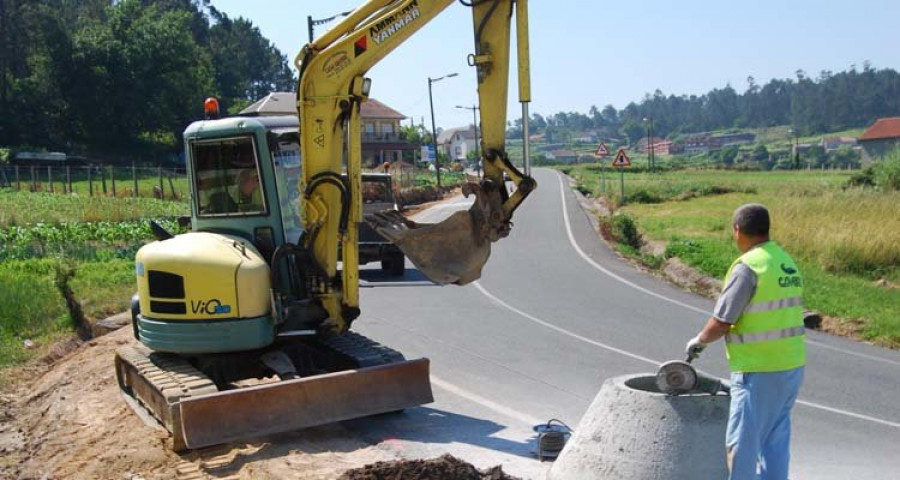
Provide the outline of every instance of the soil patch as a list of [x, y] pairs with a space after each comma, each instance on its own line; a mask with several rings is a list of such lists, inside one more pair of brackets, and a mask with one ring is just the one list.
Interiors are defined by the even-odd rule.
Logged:
[[245, 479], [278, 479], [283, 478], [333, 480], [347, 469], [378, 461], [395, 459], [395, 455], [365, 441], [339, 424], [335, 424], [249, 440], [253, 443], [236, 443], [198, 450], [179, 455], [167, 447], [168, 432], [146, 425], [123, 401], [116, 381], [113, 363], [116, 348], [134, 342], [131, 328], [122, 328], [110, 334], [84, 343], [75, 339], [59, 342], [44, 356], [26, 365], [3, 373], [12, 382], [0, 395], [0, 479], [72, 478], [77, 479], [203, 479], [218, 478]]
[[338, 480], [518, 480], [517, 478], [505, 474], [499, 466], [484, 470], [479, 470], [470, 464], [450, 455], [444, 455], [438, 458], [427, 460], [402, 460], [383, 462], [379, 462], [359, 468], [346, 471]]

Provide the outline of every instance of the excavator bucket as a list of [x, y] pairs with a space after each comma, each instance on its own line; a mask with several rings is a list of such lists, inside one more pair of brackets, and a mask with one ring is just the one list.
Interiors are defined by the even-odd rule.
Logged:
[[385, 413], [433, 402], [429, 378], [429, 362], [427, 358], [398, 362], [220, 391], [201, 373], [184, 360], [172, 355], [152, 353], [141, 347], [124, 347], [117, 350], [116, 367], [120, 387], [133, 408], [147, 411], [172, 434], [172, 448], [176, 451], [198, 448], [377, 414]]
[[464, 285], [480, 278], [482, 268], [489, 258], [491, 249], [491, 237], [488, 221], [492, 213], [491, 206], [496, 203], [476, 184], [467, 184], [463, 190], [465, 194], [475, 193], [477, 198], [469, 210], [455, 212], [439, 223], [418, 223], [407, 219], [397, 211], [389, 210], [365, 216], [368, 224], [380, 234], [395, 244], [426, 277], [435, 283]]

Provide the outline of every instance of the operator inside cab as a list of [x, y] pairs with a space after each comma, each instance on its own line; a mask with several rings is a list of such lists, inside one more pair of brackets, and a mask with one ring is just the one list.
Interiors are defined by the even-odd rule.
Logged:
[[247, 137], [230, 139], [213, 143], [198, 143], [193, 146], [195, 162], [195, 176], [199, 202], [198, 209], [201, 216], [236, 215], [253, 215], [264, 214], [266, 210], [260, 180], [258, 164], [252, 139]]

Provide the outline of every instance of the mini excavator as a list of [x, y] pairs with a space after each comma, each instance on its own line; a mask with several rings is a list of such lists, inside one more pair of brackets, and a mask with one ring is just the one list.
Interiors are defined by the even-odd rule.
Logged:
[[[476, 196], [472, 207], [436, 224], [417, 224], [393, 211], [364, 216], [361, 206], [361, 148], [360, 105], [368, 99], [371, 81], [364, 76], [369, 69], [455, 1], [451, 0], [368, 0], [298, 54], [296, 62], [300, 77], [296, 96], [297, 115], [218, 118], [215, 99], [207, 100], [207, 120], [193, 122], [184, 132], [186, 160], [191, 191], [191, 231], [176, 236], [153, 224], [156, 240], [139, 249], [135, 262], [138, 290], [131, 303], [135, 345], [119, 348], [115, 360], [117, 379], [129, 405], [152, 416], [171, 433], [173, 450], [180, 451], [403, 409], [432, 402], [428, 358], [406, 360], [402, 354], [349, 330], [359, 313], [358, 229], [364, 221], [399, 248], [426, 277], [439, 284], [465, 284], [479, 278], [492, 244], [510, 233], [513, 212], [536, 186], [529, 174], [527, 119], [530, 99], [527, 0], [459, 0], [472, 11], [475, 46], [468, 63], [476, 68], [481, 115], [483, 180], [464, 185], [464, 194]], [[516, 20], [518, 83], [525, 130], [525, 175], [508, 160], [505, 140], [512, 20]], [[507, 178], [517, 186], [511, 195], [504, 186]]]

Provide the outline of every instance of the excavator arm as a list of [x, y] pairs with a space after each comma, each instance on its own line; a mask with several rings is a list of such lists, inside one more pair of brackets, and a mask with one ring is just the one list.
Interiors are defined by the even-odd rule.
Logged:
[[[314, 42], [306, 45], [295, 60], [300, 73], [297, 91], [297, 107], [300, 120], [302, 175], [300, 182], [301, 218], [306, 233], [301, 240], [324, 277], [313, 293], [329, 313], [329, 328], [337, 332], [346, 330], [359, 313], [358, 298], [357, 224], [363, 220], [361, 209], [361, 144], [359, 107], [368, 97], [371, 81], [364, 76], [367, 71], [455, 1], [451, 0], [369, 0]], [[478, 279], [490, 252], [490, 244], [509, 234], [513, 212], [537, 185], [529, 176], [527, 139], [525, 135], [526, 175], [510, 163], [505, 148], [505, 138], [512, 18], [516, 18], [520, 99], [523, 103], [523, 119], [527, 124], [530, 93], [526, 0], [459, 0], [472, 10], [475, 53], [469, 56], [469, 64], [477, 69], [482, 135], [484, 181], [464, 185], [463, 193], [477, 195], [471, 210], [456, 213], [440, 224], [427, 225], [410, 222], [397, 215], [378, 215], [365, 219], [380, 233], [395, 243], [426, 276], [438, 283], [464, 284]], [[510, 196], [504, 184], [504, 172], [517, 188]], [[337, 268], [339, 245], [342, 249], [343, 267], [339, 278]]]

